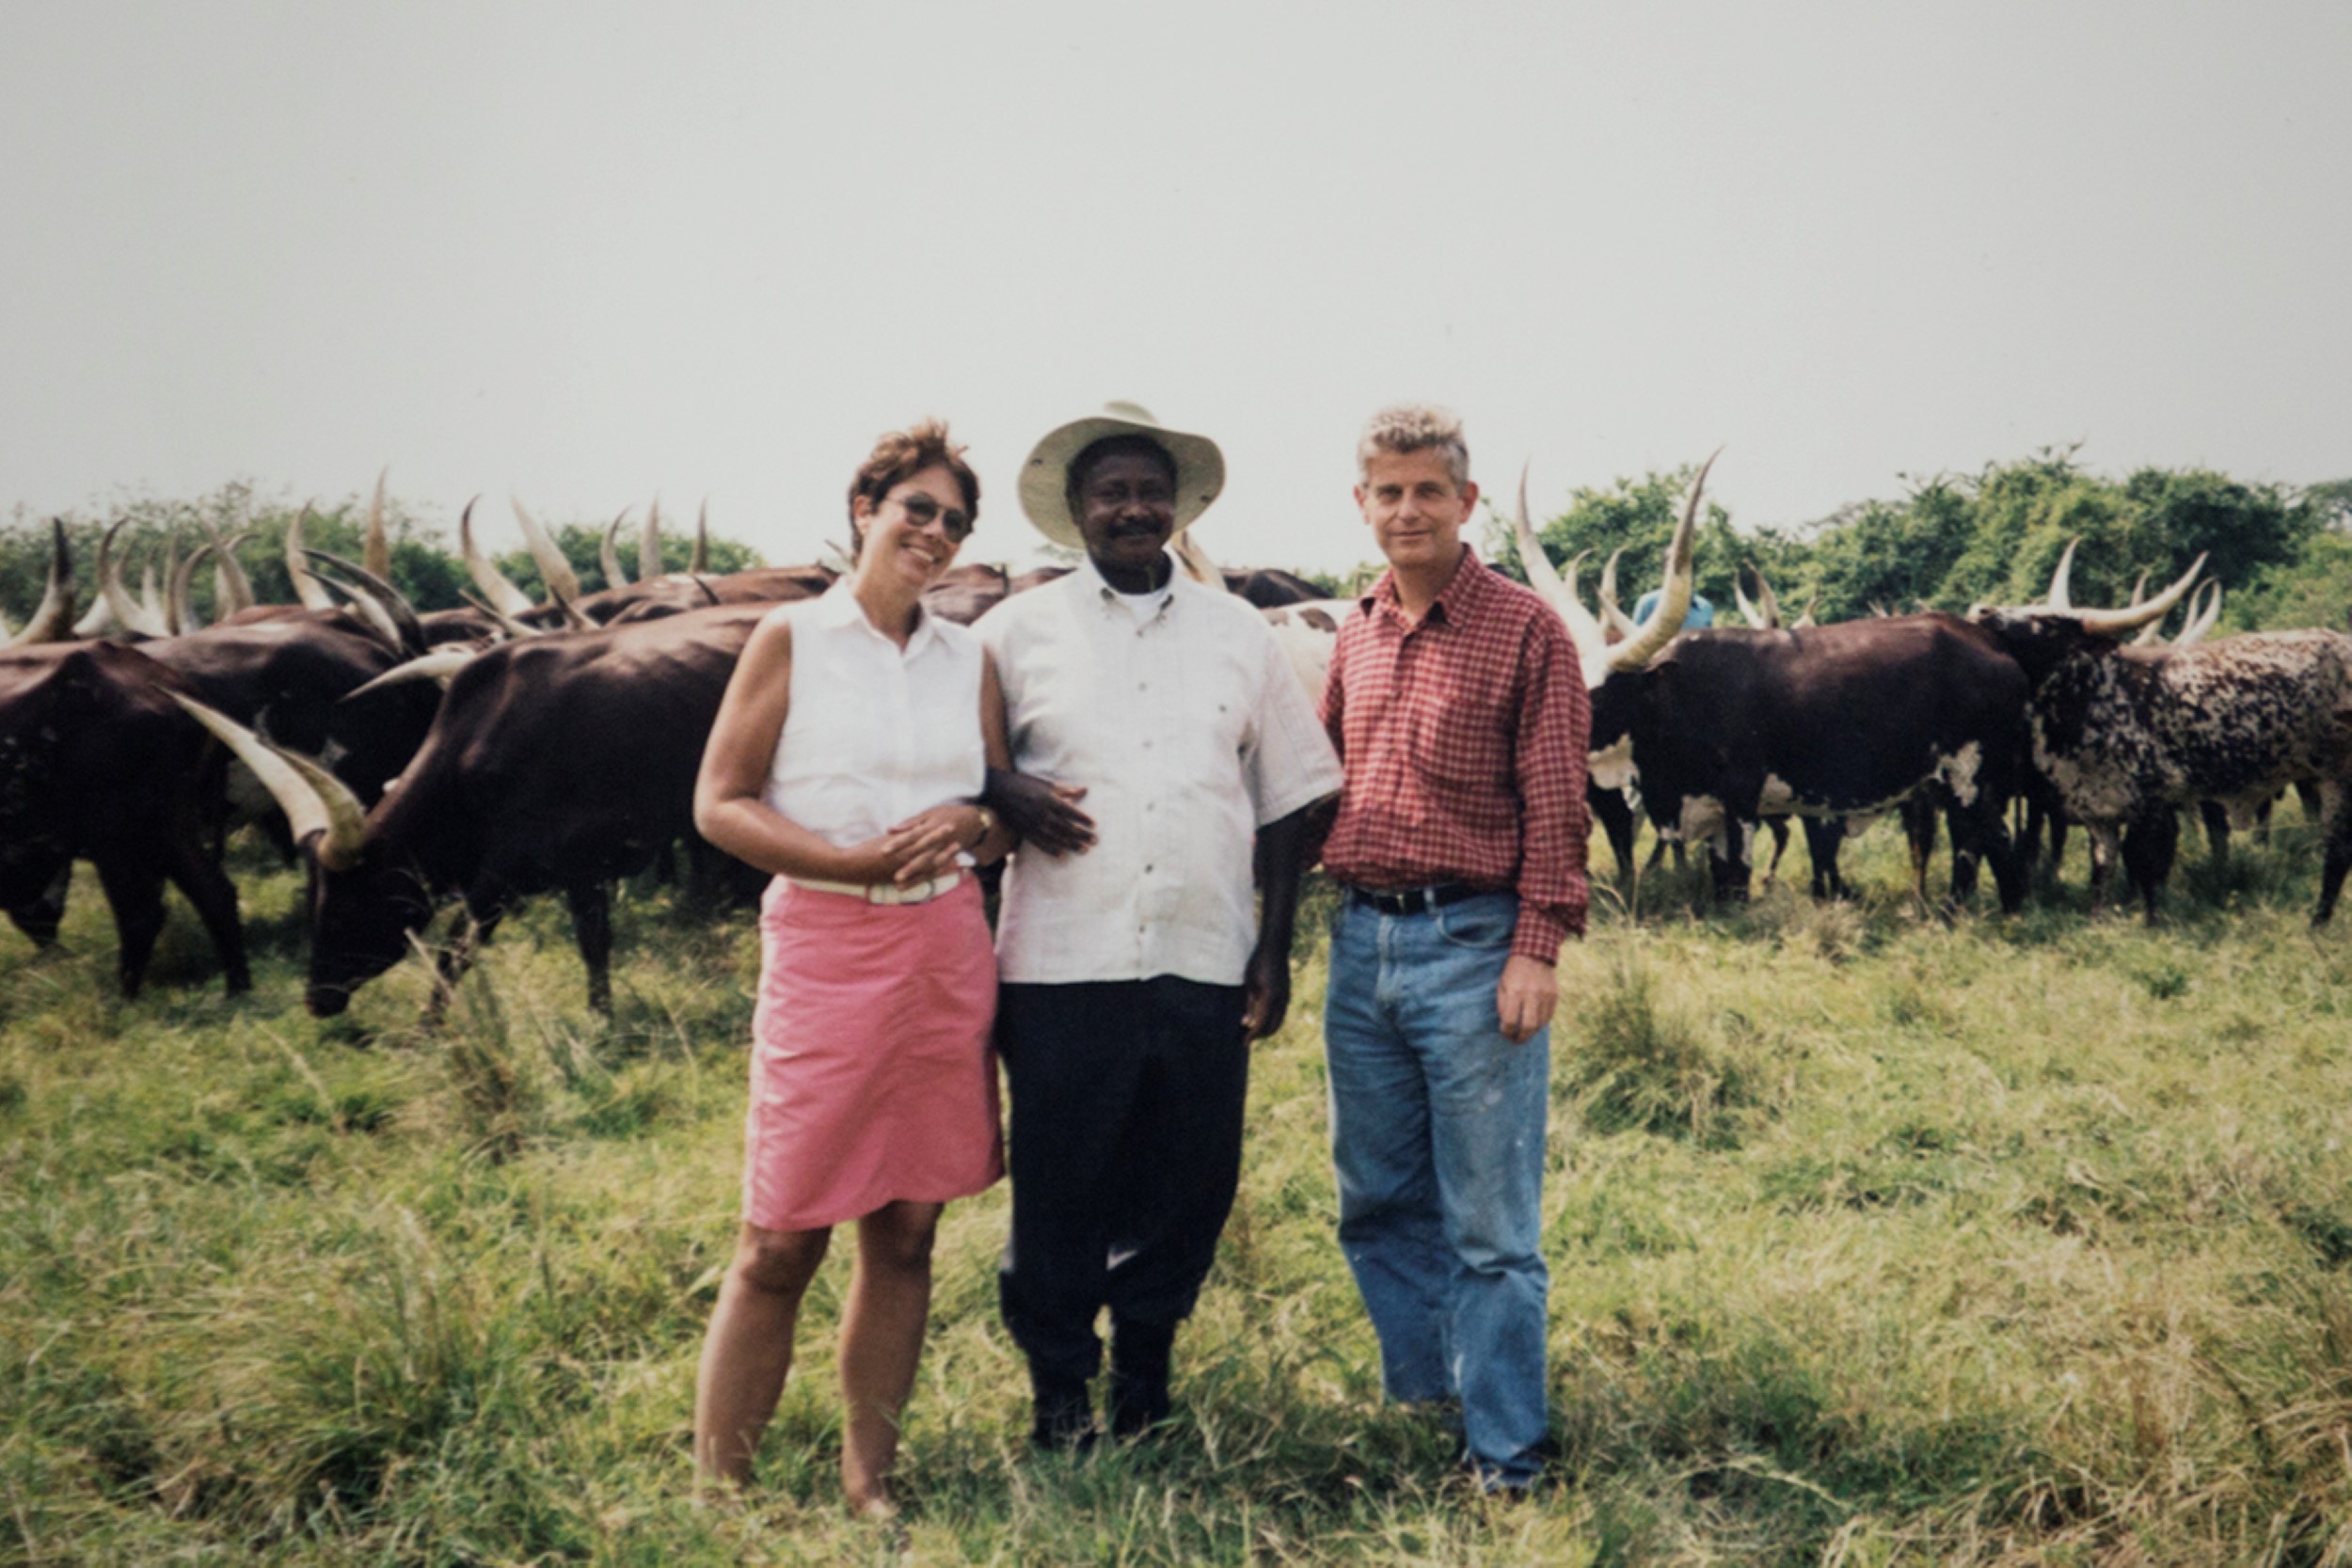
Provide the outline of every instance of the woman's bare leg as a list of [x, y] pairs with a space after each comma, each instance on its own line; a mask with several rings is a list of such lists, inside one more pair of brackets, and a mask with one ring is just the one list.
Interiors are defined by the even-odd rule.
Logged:
[[839, 1363], [847, 1416], [841, 1476], [850, 1508], [860, 1513], [888, 1513], [892, 1509], [888, 1480], [898, 1448], [901, 1415], [914, 1381], [927, 1322], [931, 1284], [931, 1251], [942, 1203], [893, 1202], [858, 1221], [858, 1258], [841, 1333]]
[[746, 1223], [721, 1289], [701, 1357], [696, 1386], [695, 1459], [702, 1476], [741, 1483], [748, 1480], [753, 1456], [783, 1390], [791, 1363], [797, 1315], [803, 1294], [826, 1251], [831, 1230], [772, 1231]]

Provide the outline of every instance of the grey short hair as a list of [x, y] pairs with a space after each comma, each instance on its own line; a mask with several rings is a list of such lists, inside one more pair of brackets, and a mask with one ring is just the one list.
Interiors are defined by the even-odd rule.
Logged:
[[1429, 449], [1442, 452], [1454, 485], [1458, 491], [1469, 483], [1470, 460], [1460, 417], [1451, 410], [1437, 405], [1406, 404], [1389, 406], [1375, 414], [1365, 427], [1358, 447], [1359, 481], [1369, 480], [1369, 463], [1376, 453], [1407, 453]]

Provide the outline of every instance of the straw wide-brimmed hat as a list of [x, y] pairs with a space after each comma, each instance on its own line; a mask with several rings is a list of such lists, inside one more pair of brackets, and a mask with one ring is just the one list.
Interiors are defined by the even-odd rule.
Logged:
[[1070, 463], [1089, 446], [1108, 436], [1129, 435], [1149, 438], [1169, 453], [1175, 465], [1175, 532], [1181, 532], [1217, 498], [1224, 481], [1224, 463], [1218, 447], [1207, 437], [1164, 428], [1146, 408], [1129, 402], [1112, 402], [1099, 414], [1071, 421], [1049, 433], [1033, 447], [1021, 473], [1018, 489], [1022, 507], [1034, 527], [1056, 544], [1083, 550], [1086, 544], [1067, 503], [1067, 473]]

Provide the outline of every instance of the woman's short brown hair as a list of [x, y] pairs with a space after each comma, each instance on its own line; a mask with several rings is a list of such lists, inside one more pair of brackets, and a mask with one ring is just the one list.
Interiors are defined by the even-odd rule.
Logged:
[[966, 448], [952, 443], [945, 421], [928, 419], [905, 430], [884, 433], [854, 475], [847, 496], [852, 529], [852, 555], [863, 545], [855, 527], [855, 503], [862, 496], [877, 508], [895, 486], [929, 467], [945, 465], [959, 483], [967, 515], [977, 523], [979, 508], [979, 481], [962, 455]]

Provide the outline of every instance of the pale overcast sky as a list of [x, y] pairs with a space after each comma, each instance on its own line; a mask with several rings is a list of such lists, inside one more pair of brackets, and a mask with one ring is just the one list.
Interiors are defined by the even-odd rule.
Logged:
[[349, 496], [389, 464], [393, 492], [436, 523], [485, 492], [496, 544], [514, 545], [509, 492], [546, 516], [586, 522], [654, 498], [787, 562], [841, 534], [841, 489], [878, 431], [935, 412], [967, 440], [986, 490], [973, 560], [1026, 553], [1012, 477], [1040, 434], [1120, 396], [1223, 444], [1231, 481], [1200, 538], [1227, 562], [1343, 567], [1372, 553], [1348, 499], [1354, 434], [1375, 405], [1406, 397], [1457, 406], [1490, 489], [1533, 457], [1536, 502], [1724, 448], [1715, 489], [1741, 525], [1796, 525], [1924, 475], [2079, 439], [2096, 469], [2209, 464], [2248, 479], [2306, 483], [2352, 475], [2352, 5], [2148, 3], [1342, 5], [231, 4], [0, 3], [0, 513], [101, 508], [131, 492], [189, 497], [246, 477], [271, 494]]

